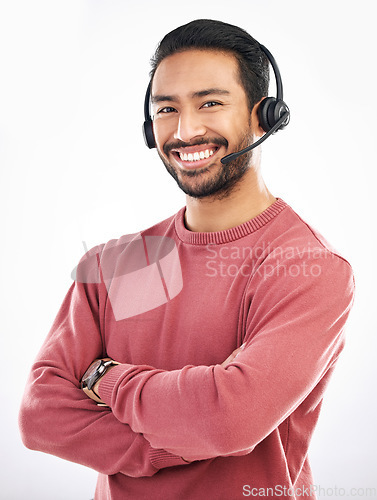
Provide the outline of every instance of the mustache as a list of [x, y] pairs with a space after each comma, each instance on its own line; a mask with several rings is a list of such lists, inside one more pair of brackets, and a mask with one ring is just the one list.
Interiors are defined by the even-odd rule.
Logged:
[[228, 147], [228, 141], [224, 138], [203, 138], [190, 142], [186, 142], [178, 140], [170, 143], [166, 143], [163, 147], [163, 152], [167, 155], [171, 150], [193, 146], [198, 146], [206, 144], [213, 144], [217, 146], [223, 146]]

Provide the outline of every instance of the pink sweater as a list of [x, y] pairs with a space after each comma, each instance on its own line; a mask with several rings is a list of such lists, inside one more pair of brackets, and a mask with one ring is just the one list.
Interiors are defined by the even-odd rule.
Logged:
[[[344, 326], [353, 301], [354, 284], [351, 266], [340, 256], [282, 200], [278, 200], [260, 215], [237, 227], [219, 232], [203, 233], [189, 232], [184, 225], [184, 207], [172, 217], [143, 232], [113, 240], [90, 251], [79, 264], [74, 281], [32, 369], [20, 412], [20, 428], [25, 445], [92, 468], [99, 472], [95, 499], [227, 500], [263, 496], [290, 498], [316, 498], [311, 489], [313, 482], [307, 455], [310, 440], [317, 421], [324, 392], [344, 343]], [[80, 379], [93, 359], [108, 356], [121, 363], [102, 379], [98, 392], [111, 408], [99, 407], [80, 390]], [[221, 363], [242, 343], [245, 347], [235, 360], [223, 367]]]

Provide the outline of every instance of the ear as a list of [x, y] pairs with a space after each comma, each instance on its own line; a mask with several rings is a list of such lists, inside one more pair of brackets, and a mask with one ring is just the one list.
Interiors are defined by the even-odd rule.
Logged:
[[253, 133], [258, 137], [262, 137], [265, 133], [265, 129], [261, 126], [259, 116], [259, 110], [261, 103], [265, 98], [264, 96], [262, 99], [255, 104], [252, 110], [251, 115], [251, 124]]

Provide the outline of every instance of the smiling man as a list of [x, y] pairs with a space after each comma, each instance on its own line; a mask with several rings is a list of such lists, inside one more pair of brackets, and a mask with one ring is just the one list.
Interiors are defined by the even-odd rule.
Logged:
[[186, 205], [178, 213], [146, 230], [111, 241], [89, 251], [78, 266], [75, 283], [71, 287], [31, 371], [20, 413], [20, 428], [25, 445], [90, 467], [99, 472], [95, 499], [228, 500], [249, 497], [315, 498], [315, 489], [307, 453], [326, 388], [344, 344], [344, 326], [353, 302], [354, 284], [351, 267], [320, 234], [301, 219], [287, 203], [269, 193], [260, 171], [260, 146], [225, 164], [220, 159], [259, 140], [266, 131], [261, 125], [261, 109], [268, 92], [268, 61], [258, 43], [241, 28], [217, 21], [197, 20], [174, 30], [162, 40], [152, 61], [151, 97], [153, 137], [160, 159], [186, 195]]
[[[249, 167], [249, 158], [243, 156], [229, 165], [224, 165], [217, 161], [229, 151], [236, 151], [253, 142], [253, 136], [258, 122], [251, 119], [245, 91], [240, 81], [238, 63], [233, 55], [213, 50], [192, 50], [171, 55], [160, 63], [153, 78], [152, 99], [154, 114], [154, 126], [158, 147], [163, 146], [159, 153], [167, 169], [176, 180], [181, 189], [193, 199], [200, 199], [202, 205], [204, 197], [220, 200], [229, 196], [246, 173], [251, 177], [252, 171]], [[170, 87], [173, 93], [166, 92]]]

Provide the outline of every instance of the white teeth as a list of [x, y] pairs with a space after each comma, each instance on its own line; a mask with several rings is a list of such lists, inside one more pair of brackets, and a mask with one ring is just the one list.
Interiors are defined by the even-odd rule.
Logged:
[[214, 154], [214, 150], [210, 150], [206, 149], [208, 150], [192, 153], [183, 153], [179, 152], [180, 159], [183, 161], [187, 161], [192, 162], [207, 158], [208, 158]]

